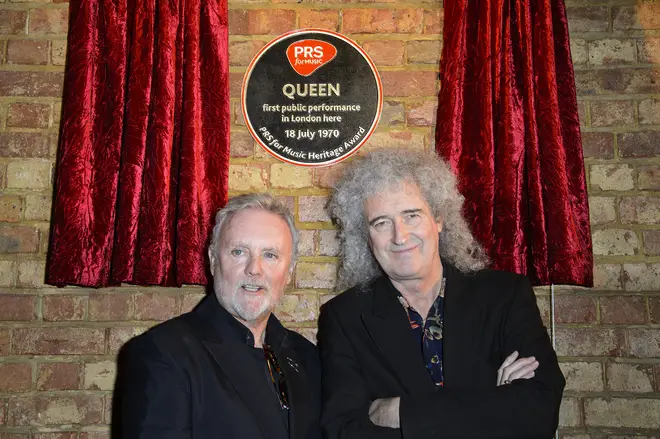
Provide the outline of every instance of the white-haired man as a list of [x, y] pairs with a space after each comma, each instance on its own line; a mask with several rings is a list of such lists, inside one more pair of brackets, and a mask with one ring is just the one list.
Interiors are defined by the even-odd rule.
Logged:
[[327, 439], [551, 438], [556, 428], [564, 381], [546, 331], [543, 326], [530, 283], [524, 276], [484, 269], [488, 261], [480, 245], [474, 240], [462, 215], [463, 200], [456, 188], [456, 180], [446, 163], [438, 157], [420, 153], [383, 150], [352, 162], [336, 186], [329, 208], [340, 227], [341, 252], [340, 287], [350, 288], [322, 307], [318, 335], [322, 366], [323, 398], [322, 428]]
[[285, 329], [272, 313], [291, 277], [298, 235], [290, 212], [281, 202], [267, 194], [250, 194], [234, 198], [218, 212], [209, 249], [210, 269], [213, 278], [214, 294], [209, 294], [193, 311], [159, 325], [131, 341], [120, 355], [115, 426], [124, 439], [212, 439], [218, 438], [320, 439], [320, 367], [315, 346], [295, 332]]

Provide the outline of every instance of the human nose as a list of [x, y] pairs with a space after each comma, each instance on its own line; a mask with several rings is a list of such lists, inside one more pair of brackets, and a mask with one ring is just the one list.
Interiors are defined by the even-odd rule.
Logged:
[[394, 223], [393, 238], [393, 242], [397, 245], [402, 245], [406, 243], [408, 239], [409, 235], [408, 227], [401, 219], [397, 219]]
[[250, 257], [247, 264], [245, 269], [245, 273], [249, 276], [257, 276], [261, 274], [261, 261], [259, 257]]

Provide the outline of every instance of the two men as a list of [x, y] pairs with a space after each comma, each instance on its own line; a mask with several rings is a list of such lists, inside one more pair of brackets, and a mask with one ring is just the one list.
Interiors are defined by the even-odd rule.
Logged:
[[301, 336], [283, 328], [271, 314], [292, 274], [297, 236], [290, 213], [270, 196], [257, 194], [234, 198], [218, 214], [209, 251], [215, 293], [204, 299], [195, 311], [162, 324], [130, 342], [124, 352], [128, 374], [120, 388], [123, 438], [320, 438], [321, 380], [323, 385], [322, 425], [326, 439], [371, 438], [550, 438], [555, 431], [564, 382], [528, 281], [522, 276], [485, 270], [487, 260], [462, 216], [462, 196], [457, 192], [455, 178], [442, 160], [420, 154], [383, 151], [358, 160], [350, 167], [336, 188], [330, 207], [341, 228], [342, 257], [339, 284], [350, 289], [324, 305], [319, 323], [319, 340], [323, 377], [315, 348]]
[[298, 234], [289, 210], [270, 195], [253, 194], [234, 198], [218, 212], [209, 251], [214, 293], [206, 297], [195, 310], [157, 326], [129, 342], [121, 354], [119, 362], [117, 421], [113, 427], [120, 429], [122, 439], [205, 439], [210, 438], [319, 439], [320, 387], [320, 367], [315, 346], [295, 332], [285, 329], [272, 313], [292, 275]]
[[330, 208], [340, 227], [341, 255], [339, 286], [350, 289], [325, 304], [320, 316], [318, 338], [322, 364], [323, 398], [322, 428], [327, 439], [534, 438], [551, 438], [556, 430], [560, 402], [565, 383], [538, 310], [531, 285], [525, 277], [509, 273], [485, 270], [487, 262], [484, 252], [472, 236], [462, 214], [463, 197], [457, 191], [455, 178], [445, 162], [437, 157], [389, 150], [373, 153], [353, 163], [336, 186]]

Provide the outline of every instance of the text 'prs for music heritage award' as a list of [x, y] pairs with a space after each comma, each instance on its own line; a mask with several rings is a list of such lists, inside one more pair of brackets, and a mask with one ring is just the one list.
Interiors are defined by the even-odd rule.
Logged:
[[382, 85], [374, 64], [362, 48], [341, 34], [321, 29], [305, 29], [287, 33], [270, 42], [253, 59], [243, 80], [242, 93], [242, 110], [248, 128], [255, 139], [266, 151], [283, 161], [304, 166], [326, 166], [343, 160], [357, 151], [366, 141], [376, 127], [382, 108]]

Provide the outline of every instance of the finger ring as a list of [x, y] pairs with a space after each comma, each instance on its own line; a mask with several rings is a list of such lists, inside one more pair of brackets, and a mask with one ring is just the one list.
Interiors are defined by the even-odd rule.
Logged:
[[508, 380], [504, 380], [503, 383], [504, 384], [506, 385], [511, 384], [511, 381], [507, 379]]

